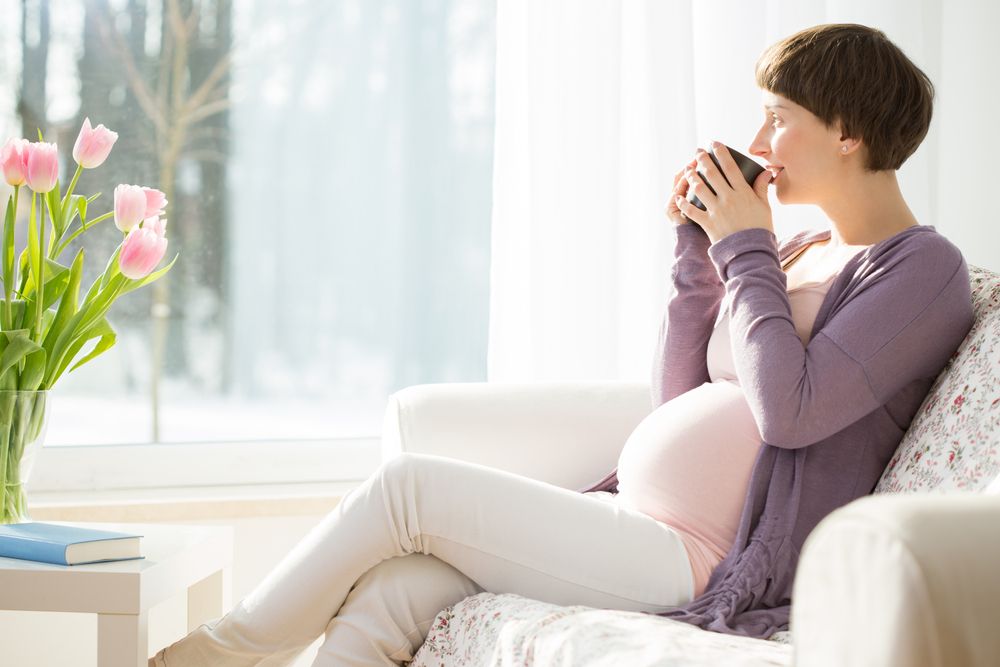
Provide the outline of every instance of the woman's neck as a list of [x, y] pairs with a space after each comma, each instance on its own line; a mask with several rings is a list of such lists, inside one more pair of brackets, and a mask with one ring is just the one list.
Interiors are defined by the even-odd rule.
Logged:
[[894, 169], [861, 175], [856, 172], [845, 172], [844, 179], [837, 186], [838, 196], [832, 196], [819, 205], [831, 222], [831, 237], [829, 243], [831, 247], [853, 246], [866, 246], [877, 243], [919, 223], [903, 199]]

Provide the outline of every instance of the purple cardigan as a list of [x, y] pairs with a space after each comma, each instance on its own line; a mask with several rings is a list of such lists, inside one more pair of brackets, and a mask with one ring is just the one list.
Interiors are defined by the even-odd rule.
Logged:
[[[652, 381], [653, 408], [709, 381], [706, 349], [724, 294], [729, 294], [733, 363], [764, 442], [755, 461], [734, 544], [710, 577], [705, 592], [687, 604], [659, 614], [718, 632], [762, 638], [788, 628], [792, 587], [799, 554], [807, 535], [825, 515], [854, 499], [871, 493], [929, 389], [970, 330], [974, 318], [967, 265], [959, 249], [930, 225], [912, 226], [855, 255], [835, 278], [819, 310], [808, 345], [804, 347], [794, 328], [781, 260], [811, 241], [829, 239], [830, 230], [800, 232], [779, 243], [771, 230], [756, 228], [740, 230], [712, 244], [700, 226], [678, 225], [672, 290], [657, 348]], [[617, 490], [616, 470], [581, 492]]]

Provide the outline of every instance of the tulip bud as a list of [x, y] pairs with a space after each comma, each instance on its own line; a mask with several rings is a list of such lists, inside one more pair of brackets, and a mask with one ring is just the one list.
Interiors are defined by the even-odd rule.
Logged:
[[164, 256], [168, 242], [165, 236], [166, 219], [151, 218], [138, 227], [134, 227], [128, 234], [123, 242], [119, 256], [119, 267], [122, 274], [129, 279], [136, 280], [146, 277], [156, 266]]
[[163, 192], [152, 188], [144, 187], [142, 189], [145, 195], [146, 201], [146, 206], [143, 219], [151, 218], [162, 215], [165, 207], [168, 202]]
[[24, 184], [27, 171], [27, 154], [26, 149], [29, 142], [25, 139], [13, 138], [7, 141], [0, 151], [0, 162], [6, 182], [12, 186], [18, 186]]
[[92, 128], [89, 119], [86, 117], [73, 148], [73, 158], [82, 168], [94, 168], [100, 166], [107, 158], [114, 144], [118, 137], [117, 133], [107, 129], [103, 124], [99, 124], [96, 128]]
[[26, 163], [27, 167], [26, 176], [26, 182], [29, 188], [35, 192], [41, 194], [47, 193], [55, 187], [58, 179], [58, 152], [56, 144], [43, 142], [28, 143], [26, 148], [27, 156]]
[[147, 206], [147, 199], [142, 187], [135, 185], [119, 184], [114, 191], [114, 217], [116, 227], [123, 232], [128, 232], [144, 219]]

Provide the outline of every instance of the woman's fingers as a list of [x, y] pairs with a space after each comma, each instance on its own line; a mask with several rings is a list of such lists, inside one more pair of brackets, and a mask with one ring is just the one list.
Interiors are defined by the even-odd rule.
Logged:
[[676, 223], [686, 223], [687, 221], [677, 205], [675, 197], [679, 196], [685, 199], [690, 187], [689, 176], [693, 176], [697, 163], [696, 159], [690, 162], [682, 169], [675, 174], [673, 188], [665, 210], [667, 217]]
[[692, 160], [683, 168], [675, 174], [674, 179], [674, 186], [676, 187], [679, 181], [683, 179], [687, 171], [692, 170], [697, 166], [697, 160]]
[[676, 174], [674, 180], [674, 192], [683, 195], [687, 190], [689, 185], [687, 176], [691, 173], [693, 169], [692, 165], [688, 165]]

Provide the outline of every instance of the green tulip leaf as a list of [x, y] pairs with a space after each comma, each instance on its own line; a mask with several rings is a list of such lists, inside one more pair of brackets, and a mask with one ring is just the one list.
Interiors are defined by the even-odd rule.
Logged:
[[51, 354], [46, 386], [51, 387], [68, 365], [82, 344], [76, 345], [77, 339], [88, 334], [92, 327], [99, 324], [118, 295], [127, 279], [119, 275], [111, 281], [106, 289], [98, 292], [92, 300], [89, 294], [77, 313], [73, 315], [57, 335]]
[[[69, 268], [54, 260], [45, 258], [44, 286], [45, 284], [44, 295], [45, 303], [46, 307], [50, 306], [62, 293], [69, 281]], [[23, 296], [29, 299], [35, 290], [35, 285], [34, 276], [29, 275], [25, 288]], [[50, 299], [50, 291], [54, 292], [53, 297]]]
[[26, 355], [24, 367], [20, 375], [18, 389], [24, 391], [35, 391], [39, 389], [45, 373], [46, 365], [46, 352], [43, 347]]
[[11, 321], [11, 330], [22, 329], [27, 305], [23, 299], [15, 298], [10, 301]]
[[[66, 227], [67, 222], [66, 218], [73, 207], [67, 207], [64, 212], [59, 197], [59, 190], [58, 186], [45, 195], [45, 199], [48, 204], [49, 215], [54, 229], [56, 239], [62, 236], [63, 231]], [[40, 216], [40, 220], [44, 220], [44, 216]]]
[[98, 324], [90, 329], [84, 337], [79, 340], [84, 342], [99, 337], [98, 341], [94, 347], [88, 354], [73, 365], [69, 370], [70, 373], [82, 365], [90, 361], [112, 347], [116, 341], [117, 334], [106, 318], [103, 318]]
[[179, 256], [178, 253], [168, 265], [154, 272], [139, 280], [129, 280], [125, 287], [122, 290], [121, 294], [124, 294], [144, 286], [155, 281], [167, 273], [177, 260]]
[[6, 340], [6, 345], [0, 358], [0, 375], [20, 362], [28, 355], [42, 349], [37, 343], [30, 338], [28, 329], [9, 330], [2, 332]]
[[19, 255], [17, 265], [17, 272], [21, 284], [25, 284], [27, 280], [29, 267], [27, 258], [28, 254], [28, 249], [26, 246]]
[[120, 274], [119, 266], [118, 262], [123, 243], [120, 243], [109, 260], [101, 277], [100, 285], [100, 289], [104, 289], [109, 281], [116, 276]]
[[86, 218], [88, 206], [88, 199], [79, 195], [73, 195], [71, 199], [76, 204], [71, 206], [75, 208], [83, 227], [86, 228]]
[[117, 335], [113, 328], [104, 316], [96, 324], [90, 327], [72, 341], [56, 367], [50, 369], [50, 377], [45, 386], [51, 388], [88, 341], [95, 338], [99, 339], [94, 348], [71, 368], [69, 372], [88, 362], [109, 349], [115, 344]]
[[69, 278], [61, 299], [55, 316], [50, 327], [47, 329], [43, 344], [50, 358], [57, 339], [71, 318], [76, 314], [78, 307], [78, 297], [84, 259], [84, 249], [80, 248], [69, 271]]

